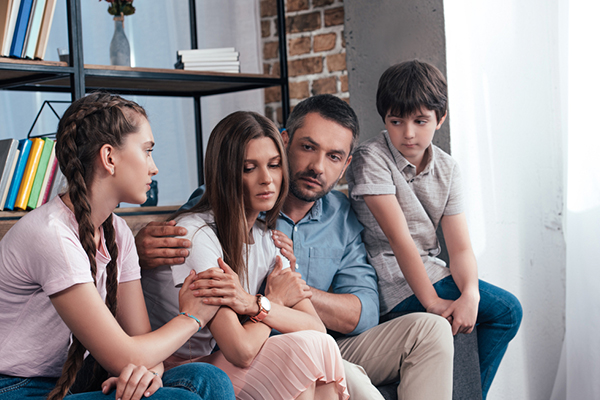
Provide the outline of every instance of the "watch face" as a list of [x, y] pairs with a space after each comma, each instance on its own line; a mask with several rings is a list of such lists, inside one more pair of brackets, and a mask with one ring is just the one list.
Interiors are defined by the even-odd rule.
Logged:
[[269, 300], [265, 296], [261, 296], [260, 299], [260, 304], [263, 309], [267, 312], [269, 312], [271, 309], [271, 304]]

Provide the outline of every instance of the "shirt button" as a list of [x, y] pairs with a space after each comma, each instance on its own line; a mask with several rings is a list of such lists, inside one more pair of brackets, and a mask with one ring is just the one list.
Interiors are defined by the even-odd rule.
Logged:
[[296, 226], [294, 226], [294, 231], [297, 231], [298, 229], [298, 227]]

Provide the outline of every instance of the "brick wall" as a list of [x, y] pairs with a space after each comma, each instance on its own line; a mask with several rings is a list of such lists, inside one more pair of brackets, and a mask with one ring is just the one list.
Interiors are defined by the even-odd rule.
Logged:
[[[343, 0], [285, 0], [286, 10], [286, 29], [288, 57], [288, 70], [291, 108], [303, 99], [318, 94], [333, 94], [349, 102], [348, 83], [348, 76], [346, 68], [346, 54], [344, 36], [344, 15]], [[276, 0], [260, 0], [264, 67], [264, 73], [279, 76], [278, 40], [276, 14]], [[279, 86], [265, 89], [265, 115], [280, 125], [282, 121], [281, 112], [281, 95]]]

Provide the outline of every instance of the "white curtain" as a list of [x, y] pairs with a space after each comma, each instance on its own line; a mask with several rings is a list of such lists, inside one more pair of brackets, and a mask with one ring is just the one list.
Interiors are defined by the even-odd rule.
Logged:
[[546, 400], [550, 398], [557, 373], [565, 331], [565, 276], [566, 254], [564, 223], [566, 156], [564, 145], [566, 118], [565, 83], [566, 45], [563, 36], [567, 16], [559, 10], [565, 0], [507, 0], [500, 2], [487, 0], [444, 1], [449, 89], [449, 106], [452, 154], [457, 160], [463, 172], [469, 230], [478, 261], [480, 278], [510, 291], [520, 299], [525, 313], [520, 331], [509, 347], [488, 396], [489, 400], [509, 399]]
[[[195, 143], [195, 125], [192, 99], [142, 96], [126, 96], [146, 107], [157, 145], [154, 155], [158, 168], [159, 205], [182, 204], [197, 186]], [[138, 0], [134, 2], [136, 13], [125, 18], [125, 31], [131, 46], [132, 67], [173, 68], [177, 50], [190, 48], [188, 0]], [[235, 47], [240, 53], [241, 69], [243, 73], [262, 73], [260, 30], [260, 18], [258, 0], [196, 0], [198, 35], [198, 48], [219, 47]], [[43, 100], [71, 100], [68, 94], [0, 91], [0, 138], [24, 138]], [[114, 30], [114, 23], [111, 16], [107, 13], [108, 3], [104, 1], [81, 0], [85, 64], [109, 65], [109, 46]], [[264, 113], [264, 101], [262, 89], [202, 98], [202, 125], [205, 145], [210, 132], [219, 120], [235, 110], [251, 110]], [[47, 60], [58, 61], [57, 47], [68, 47], [66, 23], [66, 1], [58, 0], [46, 55]], [[55, 132], [57, 119], [46, 109], [37, 125], [35, 133]], [[64, 110], [64, 106], [58, 105], [57, 109]]]

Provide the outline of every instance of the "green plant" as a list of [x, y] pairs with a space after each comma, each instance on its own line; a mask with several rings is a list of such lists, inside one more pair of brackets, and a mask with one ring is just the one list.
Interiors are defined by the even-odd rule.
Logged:
[[116, 16], [124, 15], [125, 16], [131, 15], [135, 13], [135, 8], [132, 4], [134, 0], [104, 0], [111, 4], [110, 5], [107, 12], [110, 14]]

